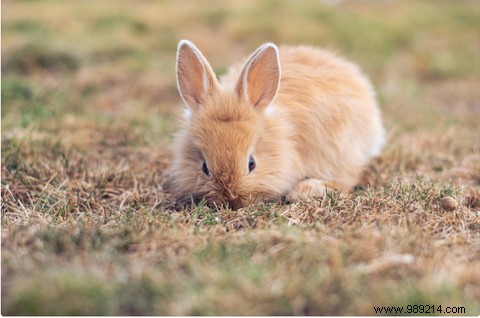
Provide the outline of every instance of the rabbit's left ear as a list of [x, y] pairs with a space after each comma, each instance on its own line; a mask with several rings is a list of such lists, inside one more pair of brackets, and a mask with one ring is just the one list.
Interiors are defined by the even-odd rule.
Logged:
[[244, 100], [254, 107], [260, 109], [265, 107], [272, 103], [278, 91], [280, 83], [280, 66], [278, 49], [276, 45], [272, 43], [266, 43], [258, 48], [250, 57], [245, 64], [235, 88], [237, 94], [240, 100]]
[[212, 93], [218, 89], [218, 82], [212, 68], [202, 54], [194, 44], [186, 39], [179, 42], [177, 53], [177, 61], [176, 65], [177, 77], [177, 85], [181, 96], [187, 106], [193, 111], [202, 105], [207, 95]]

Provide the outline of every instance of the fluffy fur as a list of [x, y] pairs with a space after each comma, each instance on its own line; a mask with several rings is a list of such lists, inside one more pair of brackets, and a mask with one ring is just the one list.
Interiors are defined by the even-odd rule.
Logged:
[[[208, 202], [218, 204], [228, 204], [235, 209], [260, 200], [272, 201], [285, 196], [290, 200], [299, 200], [322, 194], [326, 187], [348, 190], [356, 185], [365, 166], [373, 157], [379, 154], [384, 142], [384, 130], [379, 109], [370, 83], [357, 66], [327, 51], [305, 46], [277, 48], [274, 44], [268, 43], [261, 46], [242, 64], [233, 67], [218, 82], [207, 60], [190, 41], [181, 41], [178, 48], [177, 63], [177, 78], [180, 94], [189, 110], [174, 143], [174, 162], [168, 174], [166, 189], [182, 204], [205, 196]], [[254, 158], [256, 166], [250, 173], [248, 166], [250, 155]], [[203, 171], [204, 161], [210, 175]]]

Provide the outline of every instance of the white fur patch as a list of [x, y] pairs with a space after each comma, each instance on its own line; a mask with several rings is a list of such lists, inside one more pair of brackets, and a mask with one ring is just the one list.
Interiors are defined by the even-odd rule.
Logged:
[[379, 155], [385, 143], [386, 139], [385, 133], [382, 128], [382, 130], [381, 135], [378, 137], [372, 145], [372, 147], [370, 150], [370, 155], [371, 157], [375, 157]]
[[273, 103], [271, 104], [265, 108], [264, 113], [267, 118], [271, 118], [278, 110], [276, 105]]
[[185, 120], [189, 120], [191, 118], [192, 114], [192, 113], [189, 107], [184, 107], [183, 112], [183, 116]]

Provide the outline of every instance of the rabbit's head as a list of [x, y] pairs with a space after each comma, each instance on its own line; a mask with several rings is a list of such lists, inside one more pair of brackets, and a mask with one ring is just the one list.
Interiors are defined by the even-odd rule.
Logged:
[[284, 161], [281, 143], [278, 136], [265, 135], [266, 131], [275, 131], [276, 127], [268, 127], [266, 120], [268, 113], [266, 109], [274, 100], [280, 84], [280, 66], [277, 46], [267, 43], [258, 48], [246, 62], [237, 80], [230, 85], [220, 85], [211, 67], [200, 51], [191, 42], [183, 40], [179, 43], [177, 55], [177, 83], [180, 94], [186, 105], [184, 126], [177, 137], [175, 148], [175, 160], [169, 174], [168, 189], [177, 199], [178, 203], [189, 203], [191, 199], [206, 198], [207, 202], [217, 204], [226, 204], [236, 209], [254, 201], [277, 198], [284, 187], [278, 179], [282, 179], [281, 170]]

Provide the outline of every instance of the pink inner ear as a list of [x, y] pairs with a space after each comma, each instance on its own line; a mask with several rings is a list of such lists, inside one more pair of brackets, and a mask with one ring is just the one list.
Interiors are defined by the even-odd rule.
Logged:
[[196, 48], [194, 44], [186, 40], [182, 40], [179, 45], [177, 59], [177, 81], [180, 94], [184, 101], [190, 109], [194, 110], [200, 106], [204, 101], [206, 96], [218, 91], [218, 82], [214, 73], [208, 62], [203, 56], [201, 52]]
[[195, 52], [187, 45], [183, 45], [180, 49], [178, 56], [177, 66], [179, 91], [187, 105], [191, 107], [196, 107], [202, 102], [202, 98], [205, 91], [204, 82], [205, 67], [203, 66]]
[[[248, 102], [256, 108], [262, 108], [267, 106], [272, 102], [276, 95], [279, 86], [280, 72], [278, 53], [275, 47], [271, 46], [266, 47], [261, 49], [251, 57], [242, 74], [238, 87], [240, 95], [246, 93]], [[246, 83], [246, 92], [242, 92], [243, 87]], [[242, 77], [246, 76], [243, 84]]]

